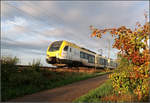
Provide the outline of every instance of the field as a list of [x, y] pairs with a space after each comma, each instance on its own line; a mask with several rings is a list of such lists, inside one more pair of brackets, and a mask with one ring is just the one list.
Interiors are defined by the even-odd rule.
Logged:
[[40, 62], [35, 62], [31, 64], [31, 67], [24, 69], [19, 69], [16, 64], [17, 64], [18, 60], [17, 58], [6, 57], [1, 59], [1, 81], [1, 87], [2, 101], [6, 101], [10, 99], [14, 98], [28, 94], [34, 93], [40, 91], [57, 87], [65, 85], [71, 83], [89, 78], [94, 77], [108, 73], [109, 72], [93, 73], [89, 73], [71, 72], [62, 72], [64, 71], [58, 72], [52, 71], [45, 69], [40, 69]]

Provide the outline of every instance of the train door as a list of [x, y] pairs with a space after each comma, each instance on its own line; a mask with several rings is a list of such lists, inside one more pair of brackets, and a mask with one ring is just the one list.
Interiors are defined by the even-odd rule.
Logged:
[[72, 60], [73, 60], [77, 61], [78, 59], [78, 52], [76, 48], [72, 48]]
[[99, 59], [98, 61], [99, 57], [97, 53], [95, 56], [95, 66], [97, 67], [99, 63], [98, 64]]
[[69, 49], [69, 46], [65, 46], [62, 52], [63, 57], [64, 59], [68, 59], [69, 57], [68, 53]]
[[107, 67], [108, 66], [108, 62], [107, 59], [104, 59], [104, 67]]
[[69, 47], [68, 52], [69, 60], [72, 60], [72, 49], [73, 48]]

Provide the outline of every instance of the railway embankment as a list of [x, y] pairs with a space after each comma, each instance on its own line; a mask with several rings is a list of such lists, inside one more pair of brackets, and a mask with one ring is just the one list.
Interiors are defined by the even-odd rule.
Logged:
[[[73, 72], [88, 73], [103, 72], [107, 71], [107, 70], [103, 68], [102, 70], [102, 68], [100, 69], [89, 67], [53, 67], [43, 66], [38, 67], [43, 70], [47, 70], [57, 72]], [[34, 66], [28, 65], [17, 65], [17, 67], [21, 70], [31, 68]]]

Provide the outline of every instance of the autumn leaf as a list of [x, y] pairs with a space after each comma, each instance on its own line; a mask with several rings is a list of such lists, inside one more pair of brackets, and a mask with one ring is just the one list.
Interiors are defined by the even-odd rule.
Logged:
[[[140, 22], [136, 22], [137, 29], [135, 26], [135, 29], [128, 28], [125, 26], [121, 26], [117, 28], [113, 28], [97, 29], [92, 26], [90, 27], [92, 31], [93, 31], [91, 35], [92, 37], [94, 36], [100, 38], [107, 32], [108, 32], [113, 36], [115, 35], [114, 43], [113, 44], [113, 48], [115, 48], [119, 50], [118, 54], [127, 59], [130, 65], [132, 65], [132, 66], [127, 68], [126, 73], [127, 74], [129, 74], [129, 76], [128, 76], [124, 74], [117, 73], [111, 76], [110, 78], [117, 82], [113, 82], [113, 86], [119, 93], [120, 91], [120, 89], [123, 88], [122, 86], [118, 87], [118, 83], [119, 85], [124, 83], [121, 82], [124, 80], [120, 79], [118, 78], [118, 74], [120, 78], [121, 78], [122, 75], [125, 75], [122, 77], [127, 77], [131, 78], [129, 79], [131, 83], [129, 86], [130, 88], [130, 85], [135, 85], [133, 86], [138, 87], [135, 89], [131, 90], [136, 92], [133, 92], [136, 94], [139, 99], [147, 95], [146, 92], [144, 92], [143, 93], [143, 89], [142, 89], [137, 86], [141, 85], [146, 88], [144, 88], [144, 91], [146, 91], [149, 88], [144, 85], [148, 85], [147, 83], [143, 83], [144, 81], [148, 81], [142, 77], [148, 77], [147, 73], [146, 72], [149, 65], [150, 57], [150, 52], [148, 44], [147, 44], [150, 33], [150, 22], [147, 22], [147, 15], [145, 12], [144, 14], [146, 21], [144, 25], [141, 25]], [[137, 84], [138, 82], [136, 81], [141, 81], [141, 84]], [[119, 84], [118, 81], [119, 81], [120, 81]], [[142, 67], [142, 71], [141, 69]]]

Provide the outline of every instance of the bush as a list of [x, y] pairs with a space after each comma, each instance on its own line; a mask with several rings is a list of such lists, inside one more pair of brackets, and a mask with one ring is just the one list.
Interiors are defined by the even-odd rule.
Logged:
[[10, 75], [15, 73], [19, 70], [18, 69], [16, 65], [19, 61], [20, 60], [16, 57], [12, 58], [13, 57], [2, 57], [1, 60], [1, 73], [2, 77], [1, 75], [2, 81], [9, 81], [10, 78], [11, 80]]
[[113, 86], [115, 89], [115, 91], [122, 94], [128, 92], [129, 90], [136, 95], [138, 100], [141, 101], [142, 101], [147, 97], [149, 93], [148, 78], [150, 75], [148, 72], [149, 72], [150, 56], [149, 48], [148, 44], [148, 40], [150, 35], [150, 23], [148, 20], [148, 16], [146, 12], [145, 11], [144, 17], [145, 15], [145, 21], [144, 25], [141, 25], [138, 21], [134, 30], [125, 26], [121, 26], [118, 28], [110, 28], [100, 29], [100, 30], [91, 26], [90, 27], [92, 31], [92, 32], [91, 36], [95, 36], [101, 38], [102, 34], [104, 34], [108, 31], [111, 35], [112, 33], [112, 37], [115, 37], [114, 40], [113, 48], [115, 48], [119, 50], [119, 54], [127, 60], [129, 60], [122, 65], [122, 63], [120, 63], [121, 70], [117, 69], [121, 72], [116, 72], [110, 76], [113, 81]]
[[40, 60], [35, 61], [34, 58], [32, 63], [30, 63], [28, 64], [32, 67], [30, 68], [37, 70], [35, 71], [40, 71], [40, 66], [42, 66], [41, 62], [40, 61]]
[[[126, 58], [122, 57], [120, 57], [120, 63], [115, 71], [115, 72], [110, 75], [110, 78], [112, 81], [113, 86], [114, 90], [115, 93], [121, 95], [127, 94], [129, 93], [137, 95], [138, 100], [142, 101], [146, 100], [147, 96], [148, 98], [149, 91], [148, 80], [149, 79], [145, 78], [145, 71], [142, 71], [146, 68], [144, 65], [144, 68], [139, 67], [137, 68], [136, 67], [135, 65], [129, 62]], [[138, 72], [137, 70], [135, 69], [138, 69]]]

